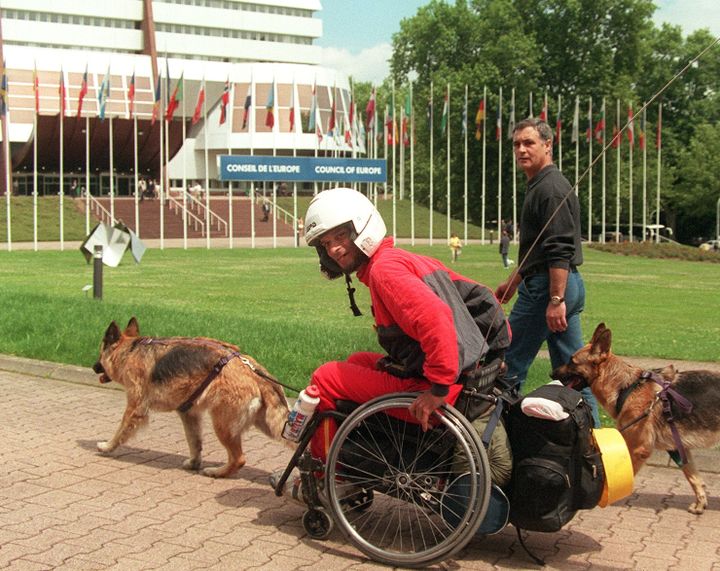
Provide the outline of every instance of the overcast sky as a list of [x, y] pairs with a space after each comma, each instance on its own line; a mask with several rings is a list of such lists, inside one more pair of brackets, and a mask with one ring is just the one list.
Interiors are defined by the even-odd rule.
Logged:
[[[400, 21], [404, 18], [413, 16], [419, 7], [426, 4], [428, 0], [322, 0], [323, 10], [317, 14], [323, 21], [323, 36], [318, 43], [323, 49], [323, 65], [340, 70], [360, 81], [380, 82], [390, 73], [387, 61], [390, 57], [392, 35], [399, 30]], [[667, 22], [681, 26], [687, 34], [699, 28], [708, 27], [715, 36], [720, 36], [720, 0], [656, 0], [657, 10], [654, 18], [656, 23]]]

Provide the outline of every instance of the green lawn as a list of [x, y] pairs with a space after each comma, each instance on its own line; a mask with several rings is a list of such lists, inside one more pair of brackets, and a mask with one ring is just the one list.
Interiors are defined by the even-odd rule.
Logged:
[[[319, 275], [315, 253], [309, 249], [149, 250], [138, 266], [128, 253], [118, 268], [104, 268], [104, 298], [101, 302], [82, 292], [83, 285], [92, 284], [92, 268], [78, 251], [52, 252], [0, 252], [0, 286], [3, 314], [0, 324], [0, 352], [90, 367], [95, 360], [102, 333], [112, 319], [124, 326], [132, 315], [138, 316], [143, 334], [156, 335], [212, 336], [239, 344], [242, 350], [258, 358], [278, 377], [298, 387], [305, 385], [313, 369], [325, 360], [343, 358], [353, 351], [378, 349], [372, 326], [367, 289], [358, 285], [358, 302], [365, 315], [355, 319], [349, 310], [344, 285], [339, 281], [329, 282]], [[587, 337], [601, 320], [613, 330], [615, 349], [620, 354], [682, 359], [719, 361], [720, 299], [717, 294], [718, 266], [713, 264], [625, 257], [586, 249], [586, 264], [582, 267], [587, 289], [587, 308], [582, 321]], [[456, 268], [470, 277], [494, 287], [507, 275], [494, 246], [467, 246]], [[541, 359], [532, 367], [531, 380], [534, 385], [547, 379], [549, 364]], [[450, 251], [444, 246], [414, 248], [418, 251], [448, 260]]]

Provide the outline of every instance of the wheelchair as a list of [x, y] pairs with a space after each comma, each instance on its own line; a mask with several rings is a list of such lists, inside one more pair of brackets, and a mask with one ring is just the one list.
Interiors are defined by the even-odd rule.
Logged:
[[[431, 421], [432, 428], [423, 433], [421, 426], [404, 420], [410, 417], [408, 410], [418, 393], [396, 393], [382, 396], [361, 405], [347, 401], [337, 401], [337, 410], [316, 414], [303, 432], [295, 452], [275, 487], [275, 494], [281, 497], [286, 482], [295, 467], [299, 468], [302, 498], [308, 507], [302, 518], [303, 527], [311, 538], [321, 540], [327, 538], [336, 524], [347, 539], [364, 554], [377, 562], [398, 567], [426, 567], [450, 557], [465, 546], [477, 533], [485, 517], [491, 497], [491, 480], [487, 454], [480, 436], [464, 415], [454, 407], [446, 404], [432, 414]], [[339, 425], [331, 445], [326, 464], [310, 456], [308, 445], [315, 431], [325, 418], [333, 418]]]

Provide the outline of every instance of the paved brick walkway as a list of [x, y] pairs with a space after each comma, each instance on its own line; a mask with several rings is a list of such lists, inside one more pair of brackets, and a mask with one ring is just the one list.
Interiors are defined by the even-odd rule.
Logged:
[[[99, 387], [88, 370], [0, 356], [0, 390], [3, 402], [0, 431], [0, 569], [37, 570], [95, 570], [294, 569], [333, 570], [381, 568], [365, 560], [337, 531], [325, 543], [308, 539], [301, 525], [302, 508], [283, 498], [276, 498], [265, 482], [270, 471], [283, 466], [290, 455], [286, 448], [254, 431], [246, 437], [248, 465], [231, 480], [214, 480], [180, 469], [187, 452], [181, 425], [175, 414], [158, 413], [151, 417], [150, 426], [109, 458], [95, 452], [95, 443], [111, 436], [124, 408], [124, 392]], [[636, 477], [636, 491], [629, 499], [607, 508], [581, 512], [564, 530], [553, 534], [531, 533], [526, 543], [548, 561], [547, 569], [637, 569], [720, 570], [718, 536], [720, 525], [720, 475], [717, 469], [719, 453], [715, 451], [701, 456], [711, 501], [707, 512], [698, 517], [684, 511], [692, 496], [680, 470], [663, 467], [656, 461]], [[521, 549], [512, 526], [495, 536], [472, 544], [454, 560], [441, 565], [447, 569], [530, 569], [535, 567]], [[220, 464], [225, 452], [217, 442], [210, 426], [206, 426], [206, 462]]]

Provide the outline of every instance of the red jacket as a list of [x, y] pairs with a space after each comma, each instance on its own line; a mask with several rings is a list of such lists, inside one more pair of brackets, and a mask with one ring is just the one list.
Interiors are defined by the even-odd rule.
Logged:
[[502, 308], [490, 289], [454, 272], [435, 259], [395, 248], [393, 239], [388, 236], [370, 259], [357, 273], [359, 279], [369, 288], [379, 342], [391, 359], [407, 377], [424, 377], [433, 384], [431, 391], [434, 395], [443, 396], [448, 393], [448, 387], [456, 382], [463, 371], [471, 370], [488, 357], [501, 352], [510, 345], [510, 331]]

